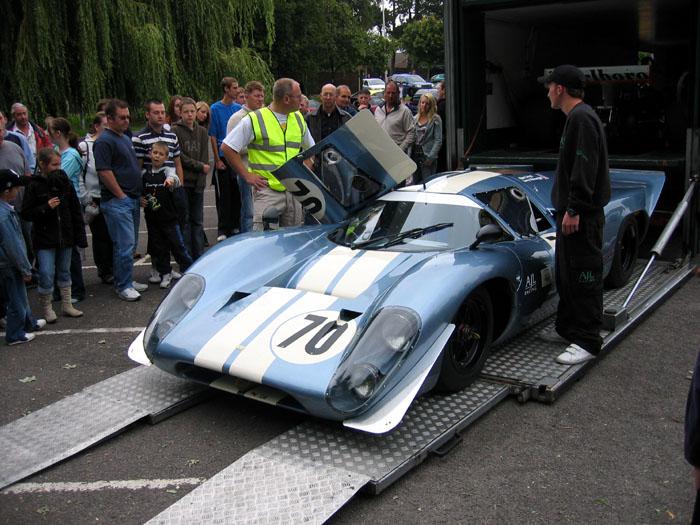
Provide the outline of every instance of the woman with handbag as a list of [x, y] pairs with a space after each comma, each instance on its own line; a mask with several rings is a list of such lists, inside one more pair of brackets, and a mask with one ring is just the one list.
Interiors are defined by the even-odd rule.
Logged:
[[411, 157], [417, 164], [417, 169], [413, 176], [413, 184], [421, 183], [436, 173], [438, 155], [443, 141], [442, 132], [442, 122], [440, 117], [437, 113], [437, 104], [435, 98], [430, 94], [423, 94], [420, 99], [417, 113], [414, 118], [415, 134], [415, 141], [412, 146]]

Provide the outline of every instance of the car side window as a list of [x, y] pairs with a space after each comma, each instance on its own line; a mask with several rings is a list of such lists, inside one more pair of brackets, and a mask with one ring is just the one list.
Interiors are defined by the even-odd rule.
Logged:
[[522, 190], [513, 186], [480, 193], [475, 195], [479, 200], [500, 215], [505, 222], [515, 231], [522, 236], [530, 236], [549, 229], [551, 225], [539, 208], [533, 204]]
[[370, 198], [381, 190], [381, 185], [371, 179], [345, 159], [341, 153], [331, 146], [327, 146], [320, 154], [315, 156], [312, 170], [328, 192], [343, 206], [353, 206]]

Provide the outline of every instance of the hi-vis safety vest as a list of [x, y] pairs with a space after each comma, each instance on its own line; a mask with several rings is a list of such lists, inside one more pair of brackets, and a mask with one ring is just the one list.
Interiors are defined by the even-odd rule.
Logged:
[[300, 112], [296, 111], [287, 116], [286, 130], [283, 130], [274, 113], [269, 108], [265, 107], [247, 114], [251, 121], [255, 139], [248, 146], [248, 159], [250, 171], [260, 175], [268, 180], [269, 187], [274, 190], [282, 192], [285, 188], [281, 183], [271, 172], [283, 165], [286, 161], [295, 156], [301, 151], [302, 140], [306, 130], [306, 124]]

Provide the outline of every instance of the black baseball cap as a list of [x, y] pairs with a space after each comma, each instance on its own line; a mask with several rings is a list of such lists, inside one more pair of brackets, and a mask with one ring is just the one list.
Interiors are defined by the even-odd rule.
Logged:
[[581, 70], [575, 66], [566, 64], [564, 65], [560, 65], [553, 69], [549, 75], [544, 75], [538, 78], [538, 81], [546, 85], [552, 82], [572, 89], [581, 89], [584, 87], [586, 80], [585, 76]]
[[29, 177], [21, 176], [11, 169], [0, 169], [0, 191], [4, 191], [10, 189], [15, 186], [26, 186], [29, 181]]

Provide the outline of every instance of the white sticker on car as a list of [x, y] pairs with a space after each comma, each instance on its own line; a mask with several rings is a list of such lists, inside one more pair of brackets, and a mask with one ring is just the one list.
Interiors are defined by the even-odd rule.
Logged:
[[307, 365], [322, 362], [336, 355], [345, 349], [355, 334], [357, 327], [355, 320], [346, 321], [339, 321], [339, 311], [324, 310], [305, 313], [295, 317], [282, 324], [273, 335], [271, 341], [271, 349], [278, 358], [294, 364]]

